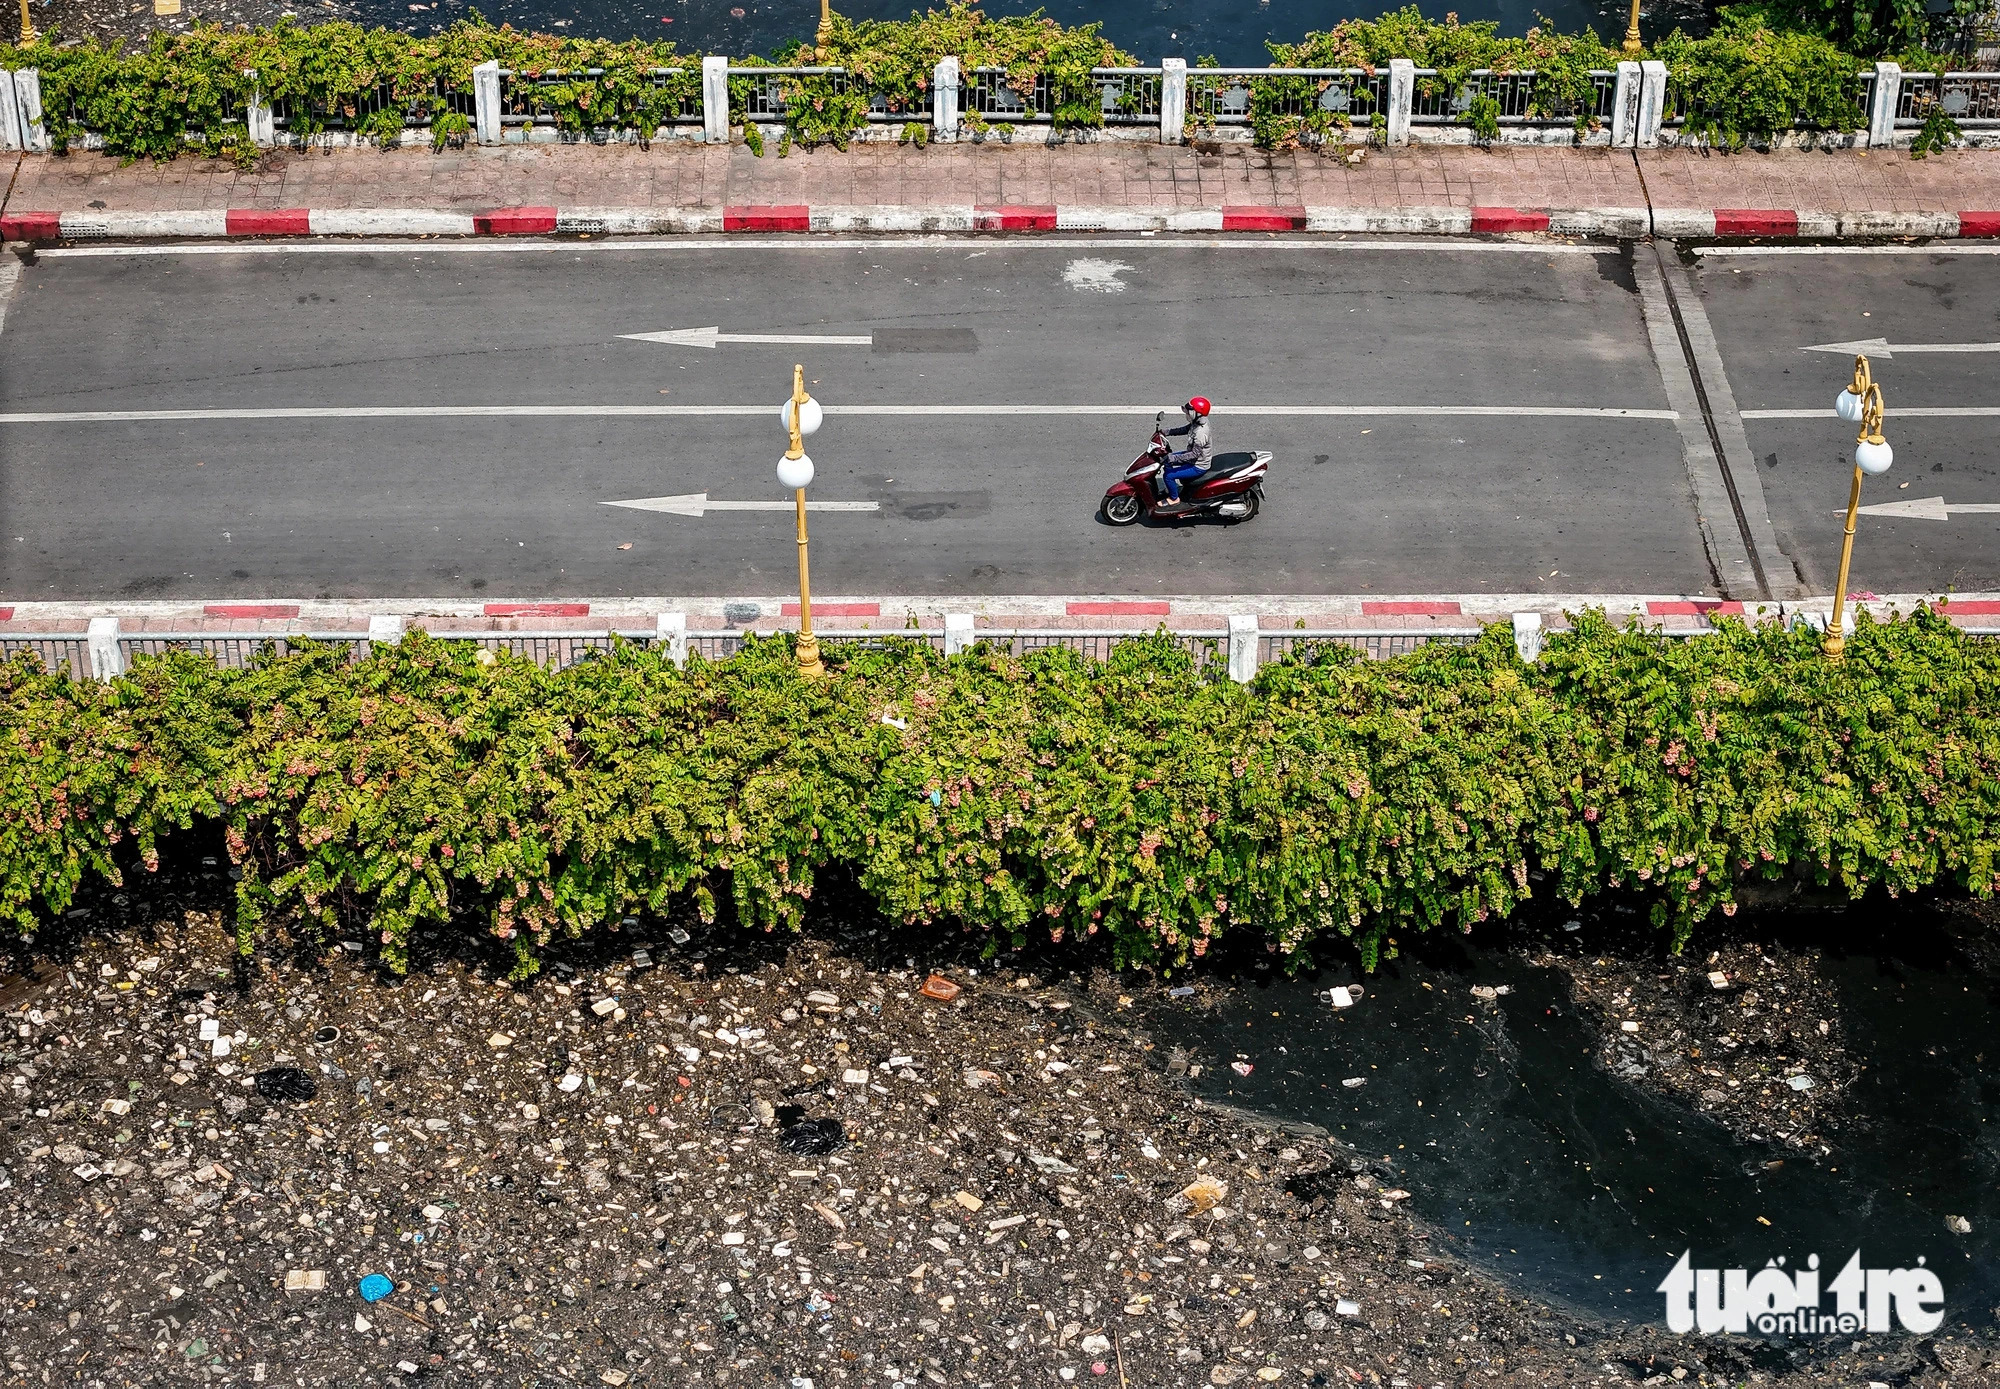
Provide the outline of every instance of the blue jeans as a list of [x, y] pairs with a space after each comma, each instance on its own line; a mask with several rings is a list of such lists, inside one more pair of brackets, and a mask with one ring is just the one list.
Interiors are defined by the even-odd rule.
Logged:
[[1184, 464], [1182, 465], [1170, 465], [1166, 468], [1164, 476], [1166, 489], [1169, 499], [1176, 502], [1180, 500], [1180, 488], [1183, 481], [1201, 475], [1205, 470], [1201, 464]]

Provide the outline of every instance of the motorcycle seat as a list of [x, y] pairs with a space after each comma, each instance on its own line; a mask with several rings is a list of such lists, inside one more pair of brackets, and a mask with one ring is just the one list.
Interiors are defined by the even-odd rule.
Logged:
[[1250, 465], [1256, 461], [1258, 455], [1249, 451], [1233, 451], [1213, 455], [1210, 462], [1201, 474], [1189, 479], [1188, 483], [1199, 483], [1228, 475]]

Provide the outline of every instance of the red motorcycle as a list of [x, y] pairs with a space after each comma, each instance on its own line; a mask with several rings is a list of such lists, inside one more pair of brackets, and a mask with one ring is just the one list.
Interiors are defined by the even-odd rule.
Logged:
[[1180, 502], [1171, 501], [1165, 490], [1166, 459], [1171, 451], [1164, 432], [1164, 411], [1156, 417], [1156, 427], [1148, 448], [1130, 465], [1123, 479], [1109, 487], [1102, 501], [1099, 514], [1107, 524], [1121, 526], [1133, 524], [1143, 516], [1161, 520], [1210, 515], [1236, 524], [1256, 517], [1263, 501], [1262, 482], [1274, 455], [1267, 451], [1217, 453], [1202, 473], [1182, 480]]

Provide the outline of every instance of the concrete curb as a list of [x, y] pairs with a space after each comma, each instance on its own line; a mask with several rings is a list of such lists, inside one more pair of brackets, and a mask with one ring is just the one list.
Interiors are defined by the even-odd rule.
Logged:
[[1433, 207], [1382, 209], [1307, 206], [1179, 208], [1072, 205], [966, 205], [910, 206], [797, 204], [688, 208], [515, 206], [476, 212], [413, 208], [187, 210], [160, 212], [84, 211], [22, 211], [0, 216], [0, 238], [23, 241], [322, 236], [509, 236], [558, 234], [642, 234], [860, 232], [896, 233], [1033, 232], [1037, 231], [1466, 234], [1542, 233], [1573, 236], [1752, 237], [1840, 239], [1895, 237], [2000, 237], [2000, 211], [1908, 212], [1753, 209]]
[[[1275, 634], [1297, 626], [1414, 631], [1507, 621], [1512, 613], [1532, 612], [1550, 616], [1598, 608], [1614, 619], [1702, 627], [1723, 616], [1770, 620], [1831, 609], [1831, 596], [1821, 595], [1784, 603], [1729, 602], [1711, 595], [1548, 593], [1426, 595], [1224, 595], [1145, 597], [1112, 595], [830, 596], [814, 602], [815, 618], [830, 629], [896, 632], [914, 622], [919, 630], [937, 629], [949, 613], [970, 613], [986, 628], [1047, 627], [1130, 631], [1194, 623], [1214, 627], [1226, 614], [1257, 614]], [[349, 600], [20, 601], [0, 607], [0, 641], [83, 624], [94, 618], [117, 618], [135, 631], [282, 633], [325, 628], [366, 628], [372, 618], [394, 616], [411, 622], [448, 621], [454, 630], [594, 629], [676, 613], [703, 628], [770, 629], [797, 626], [798, 602], [780, 597], [600, 597], [540, 601], [490, 602], [416, 597]], [[1969, 625], [2000, 630], [2000, 592], [1993, 593], [1852, 595], [1852, 606], [1883, 618], [1940, 603]]]

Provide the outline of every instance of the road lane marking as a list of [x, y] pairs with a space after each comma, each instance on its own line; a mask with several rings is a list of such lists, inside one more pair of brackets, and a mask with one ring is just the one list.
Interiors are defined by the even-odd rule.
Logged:
[[[1914, 417], [1933, 417], [1964, 418], [2000, 416], [2000, 407], [1919, 407], [1897, 406], [1890, 413], [1893, 418]], [[1771, 409], [1745, 410], [1740, 413], [1744, 419], [1813, 419], [1837, 417], [1836, 411], [1831, 408]]]
[[1988, 353], [2000, 352], [2000, 341], [1975, 343], [1893, 344], [1882, 338], [1806, 346], [1799, 350], [1851, 355], [1864, 354], [1890, 360], [1898, 353], [1907, 354], [1943, 353], [1947, 354]]
[[[1975, 515], [2000, 514], [2000, 504], [1948, 504], [1940, 496], [1860, 506], [1857, 514], [1897, 518], [1945, 521], [1959, 515]], [[1845, 515], [1845, 510], [1840, 510], [1831, 514]]]
[[9, 302], [20, 274], [21, 264], [17, 257], [9, 256], [0, 257], [0, 331], [4, 331], [4, 326]]
[[1341, 240], [1322, 234], [1309, 237], [1253, 240], [1165, 235], [1158, 237], [1026, 237], [1018, 239], [936, 236], [771, 238], [736, 235], [592, 241], [516, 240], [317, 242], [228, 242], [181, 245], [79, 246], [38, 251], [39, 257], [74, 258], [192, 255], [248, 255], [412, 253], [535, 254], [720, 250], [781, 251], [952, 249], [978, 249], [984, 251], [1107, 249], [1135, 250], [1170, 249], [1374, 251], [1468, 251], [1530, 255], [1623, 255], [1620, 246], [1457, 241], [1442, 239], [1387, 241]]
[[[748, 512], [795, 511], [795, 500], [713, 500], [705, 493], [693, 494], [602, 502], [602, 505], [700, 518], [707, 511]], [[810, 511], [835, 512], [874, 512], [880, 509], [879, 501], [808, 501], [805, 508]]]
[[716, 326], [701, 328], [618, 335], [622, 338], [661, 344], [715, 349], [720, 343], [747, 344], [857, 345], [873, 346], [873, 334], [852, 335], [760, 334], [724, 333]]
[[[0, 412], [0, 425], [92, 423], [503, 417], [508, 418], [713, 417], [762, 416], [772, 412], [769, 405], [476, 405], [303, 407]], [[1216, 406], [1213, 415], [1233, 417], [1520, 417], [1663, 420], [1679, 418], [1673, 410], [1575, 406], [1281, 405]], [[1018, 416], [1025, 413], [1048, 416], [1133, 416], [1177, 410], [1178, 405], [1053, 405], [1036, 402], [951, 405], [824, 405], [827, 416]], [[1923, 413], [1899, 409], [1898, 414]]]

